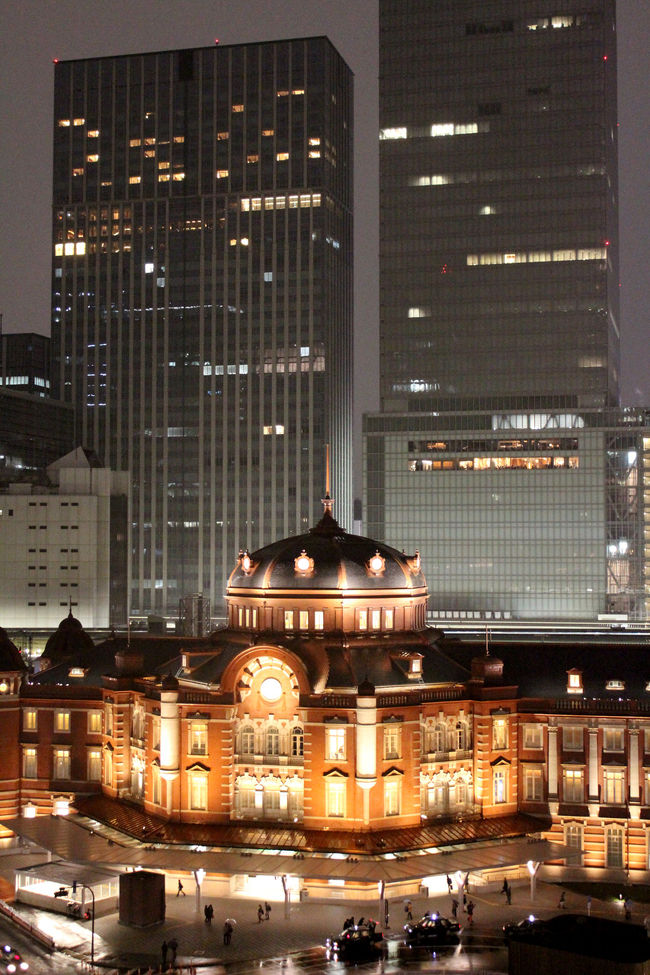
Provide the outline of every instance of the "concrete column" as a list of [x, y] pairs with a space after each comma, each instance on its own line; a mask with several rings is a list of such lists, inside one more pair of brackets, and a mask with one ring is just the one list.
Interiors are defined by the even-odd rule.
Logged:
[[629, 728], [629, 756], [628, 760], [629, 768], [629, 799], [630, 805], [638, 806], [640, 802], [639, 758], [639, 728]]
[[548, 726], [548, 795], [549, 801], [556, 801], [558, 798], [558, 774], [557, 751], [557, 738], [558, 728], [554, 726]]
[[364, 825], [368, 825], [370, 816], [370, 805], [369, 792], [376, 783], [377, 749], [376, 716], [377, 716], [376, 699], [373, 686], [368, 683], [360, 686], [361, 692], [357, 698], [356, 751], [356, 783], [363, 791], [363, 817]]
[[178, 777], [180, 770], [180, 711], [178, 705], [179, 690], [177, 681], [171, 675], [163, 680], [161, 692], [161, 729], [160, 752], [160, 776], [166, 783], [166, 803], [168, 816], [172, 813], [173, 782]]
[[598, 744], [597, 740], [598, 732], [598, 727], [589, 727], [588, 732], [588, 738], [589, 742], [588, 747], [589, 776], [588, 787], [588, 803], [599, 803]]

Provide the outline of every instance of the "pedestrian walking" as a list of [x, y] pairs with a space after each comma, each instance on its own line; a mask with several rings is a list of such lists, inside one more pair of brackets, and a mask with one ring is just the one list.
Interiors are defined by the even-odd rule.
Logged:
[[181, 880], [179, 878], [178, 882], [177, 893], [177, 897], [181, 895], [186, 896]]
[[208, 922], [210, 925], [214, 915], [214, 909], [213, 907], [210, 903], [208, 906]]
[[457, 899], [453, 898], [452, 901], [452, 915], [456, 920], [457, 918], [459, 904]]
[[223, 935], [223, 941], [224, 945], [229, 945], [231, 942], [233, 927], [229, 919], [224, 922]]
[[271, 906], [268, 901], [265, 901], [265, 918], [266, 920], [270, 920], [270, 918]]
[[208, 905], [204, 905], [204, 913], [205, 923], [209, 923], [209, 910]]
[[464, 885], [464, 889], [469, 893], [470, 888], [469, 883], [469, 871], [467, 871], [465, 877]]
[[410, 900], [405, 904], [405, 912], [408, 920], [412, 920], [412, 904]]
[[502, 886], [501, 893], [506, 894], [508, 889], [508, 883], [507, 878], [504, 878]]
[[451, 895], [453, 887], [452, 881], [450, 876], [448, 873], [446, 876], [446, 881], [448, 889], [448, 893]]
[[385, 899], [384, 904], [384, 927], [389, 929], [389, 903], [388, 899]]
[[171, 956], [171, 963], [174, 968], [176, 964], [177, 953], [178, 947], [178, 942], [176, 938], [172, 938], [169, 943], [169, 947], [171, 950], [172, 955]]
[[558, 904], [558, 908], [565, 909], [566, 909], [566, 895], [564, 889], [561, 893]]
[[589, 916], [591, 915], [592, 903], [592, 899], [591, 895], [587, 897], [587, 902], [586, 906], [587, 910], [587, 915]]
[[264, 918], [264, 907], [263, 909], [261, 902], [258, 906], [257, 912], [258, 918], [258, 923], [262, 923], [261, 922]]
[[506, 895], [506, 899], [507, 905], [511, 905], [512, 899], [512, 893], [511, 886], [507, 884]]
[[467, 910], [468, 920], [469, 926], [473, 926], [473, 921], [474, 905], [473, 901], [469, 900], [467, 904]]
[[163, 941], [161, 948], [162, 962], [162, 967], [163, 971], [166, 969], [167, 965], [168, 945], [166, 941]]

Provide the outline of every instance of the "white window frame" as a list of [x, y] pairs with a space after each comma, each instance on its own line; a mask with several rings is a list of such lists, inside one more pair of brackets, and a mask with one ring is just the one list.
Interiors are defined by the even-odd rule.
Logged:
[[38, 779], [38, 752], [36, 747], [28, 746], [23, 748], [22, 761], [22, 774], [25, 779]]
[[401, 815], [401, 797], [402, 789], [401, 776], [396, 775], [386, 776], [384, 783], [384, 814], [386, 817], [397, 816]]
[[493, 767], [493, 803], [497, 805], [508, 803], [508, 779], [507, 768], [503, 766]]
[[23, 713], [23, 730], [26, 731], [34, 732], [38, 730], [38, 710], [35, 708], [26, 708]]
[[326, 754], [325, 758], [329, 761], [346, 761], [346, 726], [342, 725], [336, 725], [325, 729], [326, 746], [325, 750]]
[[530, 801], [539, 802], [543, 800], [543, 776], [541, 768], [534, 766], [524, 766], [524, 801]]
[[625, 729], [621, 726], [612, 726], [603, 728], [603, 752], [611, 752], [620, 753], [624, 751], [625, 741]]
[[563, 769], [563, 801], [566, 803], [576, 803], [580, 804], [584, 803], [585, 770], [582, 768], [567, 768]]
[[92, 748], [88, 750], [87, 757], [87, 780], [93, 782], [101, 782], [102, 778], [102, 754], [100, 748]]
[[190, 809], [197, 811], [207, 811], [208, 805], [208, 775], [206, 772], [194, 771], [189, 773], [189, 801]]
[[91, 710], [87, 712], [87, 727], [88, 733], [93, 734], [102, 733], [102, 712], [99, 710]]
[[624, 769], [611, 769], [607, 768], [603, 770], [603, 805], [624, 805], [626, 801], [626, 777]]
[[346, 780], [343, 778], [329, 778], [326, 781], [325, 793], [326, 791], [326, 814], [328, 818], [345, 818], [346, 812]]
[[207, 756], [208, 752], [208, 721], [204, 719], [191, 719], [190, 724], [188, 738], [189, 754], [193, 756]]
[[402, 727], [401, 723], [395, 722], [384, 723], [384, 760], [396, 760], [401, 758], [402, 748]]
[[70, 710], [66, 709], [57, 709], [54, 714], [54, 732], [57, 734], [69, 734], [71, 727], [71, 717]]
[[584, 730], [583, 726], [577, 725], [564, 725], [562, 728], [562, 747], [564, 751], [584, 751]]
[[523, 730], [523, 749], [539, 750], [543, 748], [543, 725], [539, 723], [525, 723]]
[[53, 749], [53, 760], [52, 775], [53, 779], [59, 781], [70, 780], [71, 776], [71, 759], [70, 748], [55, 746]]
[[509, 719], [506, 715], [493, 718], [492, 733], [492, 750], [506, 750], [509, 746]]

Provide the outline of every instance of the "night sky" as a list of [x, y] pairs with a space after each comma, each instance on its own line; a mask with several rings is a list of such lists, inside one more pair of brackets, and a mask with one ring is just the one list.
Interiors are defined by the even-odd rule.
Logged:
[[[376, 351], [378, 330], [377, 81], [378, 18], [376, 0], [100, 0], [10, 0], [3, 4], [1, 49], [0, 114], [4, 130], [0, 148], [0, 304], [4, 332], [33, 331], [48, 334], [51, 248], [51, 192], [53, 59], [82, 58], [212, 45], [217, 37], [222, 44], [327, 34], [355, 74], [355, 326], [356, 364], [355, 410], [358, 427], [361, 411], [378, 408]], [[619, 165], [621, 261], [622, 403], [650, 405], [650, 314], [646, 283], [650, 257], [650, 126], [649, 122], [650, 58], [650, 0], [618, 0]]]

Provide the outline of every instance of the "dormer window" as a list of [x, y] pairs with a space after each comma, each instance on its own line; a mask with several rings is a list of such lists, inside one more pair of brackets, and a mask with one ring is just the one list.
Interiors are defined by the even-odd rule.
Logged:
[[567, 672], [567, 694], [582, 694], [584, 691], [582, 679], [582, 671], [572, 669]]
[[409, 669], [408, 674], [409, 678], [420, 678], [422, 675], [422, 663], [423, 655], [418, 653], [409, 654]]
[[606, 682], [606, 690], [621, 691], [625, 690], [625, 683], [621, 680], [611, 679]]
[[254, 567], [250, 554], [247, 550], [240, 553], [240, 564], [243, 571], [248, 576], [252, 571]]

